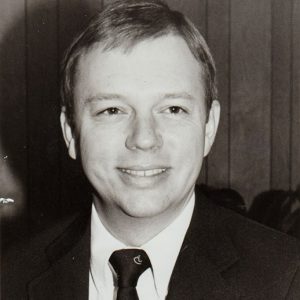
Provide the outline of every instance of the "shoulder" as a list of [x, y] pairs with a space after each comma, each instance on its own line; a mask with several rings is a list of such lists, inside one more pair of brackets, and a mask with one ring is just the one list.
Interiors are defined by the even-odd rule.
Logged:
[[237, 213], [225, 208], [219, 207], [215, 207], [219, 220], [219, 226], [226, 228], [226, 229], [239, 253], [247, 253], [248, 255], [253, 254], [253, 255], [259, 253], [261, 258], [267, 260], [280, 257], [284, 260], [294, 259], [299, 260], [300, 256], [300, 244], [299, 240], [286, 234], [261, 224]]
[[[211, 223], [209, 226], [210, 230], [221, 232], [229, 237], [238, 252], [242, 255], [246, 255], [248, 256], [260, 254], [260, 258], [267, 260], [269, 259], [281, 257], [284, 263], [284, 259], [294, 259], [298, 260], [300, 256], [300, 242], [298, 239], [254, 221], [247, 217], [232, 210], [219, 205], [221, 201], [216, 202], [215, 199], [209, 198], [203, 194], [201, 189], [197, 188], [196, 191], [197, 199], [196, 210], [201, 211], [206, 211], [204, 213], [210, 217], [206, 217], [206, 222]], [[203, 212], [198, 212], [198, 216], [199, 220], [203, 216]]]
[[[267, 227], [231, 210], [215, 204], [215, 201], [207, 197], [198, 189], [196, 189], [196, 203], [193, 218], [191, 223], [192, 241], [198, 248], [207, 250], [201, 250], [216, 268], [221, 271], [223, 277], [228, 284], [236, 287], [240, 294], [255, 299], [300, 299], [300, 242], [296, 239], [276, 230]], [[290, 298], [286, 298], [289, 294], [294, 295]]]
[[30, 238], [24, 239], [6, 250], [2, 257], [1, 268], [1, 284], [2, 288], [1, 295], [7, 297], [4, 299], [25, 299], [27, 284], [33, 279], [45, 271], [49, 268], [49, 261], [46, 254], [46, 248], [50, 245], [64, 232], [73, 224], [78, 216], [74, 215], [59, 221], [42, 232]]
[[[229, 210], [221, 207], [216, 207], [215, 210], [220, 221], [218, 222], [219, 230], [223, 230], [230, 239], [239, 258], [236, 265], [238, 270], [238, 275], [236, 280], [246, 295], [252, 293], [256, 289], [257, 299], [283, 299], [289, 293], [295, 292], [300, 298], [300, 242], [296, 239], [278, 231], [265, 226]], [[282, 292], [282, 298], [278, 295]], [[259, 294], [265, 295], [259, 298]]]
[[220, 211], [220, 215], [222, 215], [220, 225], [225, 227], [231, 239], [239, 253], [243, 256], [244, 255], [256, 257], [256, 260], [271, 261], [276, 261], [276, 266], [280, 268], [280, 265], [288, 266], [290, 261], [294, 261], [299, 262], [300, 256], [300, 242], [296, 239], [286, 234], [258, 223], [236, 213], [222, 208], [218, 208]]

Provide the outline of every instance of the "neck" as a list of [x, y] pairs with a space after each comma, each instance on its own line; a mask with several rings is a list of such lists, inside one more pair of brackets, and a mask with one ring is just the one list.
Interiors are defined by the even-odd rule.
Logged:
[[155, 216], [151, 217], [133, 217], [128, 215], [121, 211], [110, 209], [101, 205], [100, 201], [94, 200], [95, 207], [98, 215], [102, 223], [111, 234], [117, 239], [123, 243], [127, 246], [138, 247], [143, 245], [153, 238], [175, 220], [178, 215], [182, 212], [185, 206], [188, 202], [191, 195], [189, 195], [183, 203], [178, 207], [174, 208]]

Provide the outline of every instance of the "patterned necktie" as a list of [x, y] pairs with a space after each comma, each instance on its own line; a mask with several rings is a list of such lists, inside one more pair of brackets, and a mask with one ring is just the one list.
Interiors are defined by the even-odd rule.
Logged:
[[109, 260], [109, 261], [117, 275], [117, 286], [118, 284], [117, 300], [139, 300], [138, 295], [136, 289], [137, 282], [141, 274], [147, 269], [151, 267], [151, 263], [145, 251], [138, 249], [125, 249], [121, 250], [114, 251]]

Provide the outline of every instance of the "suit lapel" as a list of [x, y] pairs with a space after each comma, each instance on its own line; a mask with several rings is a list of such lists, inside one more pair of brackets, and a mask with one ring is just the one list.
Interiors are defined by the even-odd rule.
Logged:
[[81, 216], [52, 244], [47, 248], [46, 253], [51, 267], [44, 273], [30, 283], [29, 288], [29, 298], [37, 300], [41, 299], [45, 300], [60, 299], [88, 299], [89, 266], [90, 248], [90, 210], [88, 213]]
[[232, 300], [238, 298], [238, 294], [234, 289], [234, 283], [225, 280], [224, 274], [238, 259], [237, 253], [229, 237], [225, 227], [221, 226], [222, 218], [214, 206], [196, 189], [196, 203], [191, 223], [185, 238], [172, 275], [169, 287], [169, 293], [167, 297], [168, 300], [185, 299], [220, 299], [224, 300], [228, 299]]

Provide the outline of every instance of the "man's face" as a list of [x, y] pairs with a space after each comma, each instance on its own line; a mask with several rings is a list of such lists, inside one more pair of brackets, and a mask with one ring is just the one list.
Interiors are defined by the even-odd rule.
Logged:
[[[218, 115], [212, 117], [214, 124], [209, 126], [209, 131], [206, 135], [206, 124], [206, 116], [204, 88], [201, 78], [201, 68], [182, 38], [170, 35], [155, 39], [143, 41], [127, 52], [120, 48], [103, 52], [100, 44], [80, 59], [74, 92], [75, 106], [75, 121], [79, 148], [75, 149], [75, 135], [65, 134], [70, 155], [75, 158], [80, 156], [84, 170], [95, 191], [94, 197], [103, 214], [113, 218], [126, 216], [140, 218], [158, 217], [168, 219], [174, 218], [182, 208], [193, 191], [194, 185], [201, 168], [203, 156], [209, 151], [216, 130]], [[63, 122], [66, 129], [70, 131], [67, 124]]]

